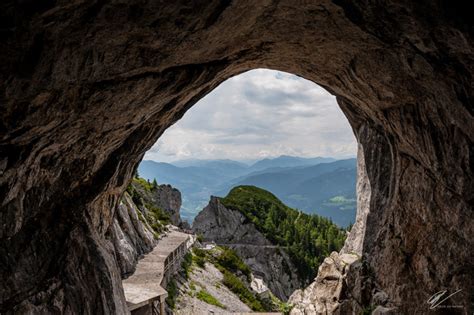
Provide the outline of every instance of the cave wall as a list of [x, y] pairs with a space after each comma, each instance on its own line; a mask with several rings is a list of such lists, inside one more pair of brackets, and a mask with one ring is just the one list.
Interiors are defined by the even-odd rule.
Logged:
[[472, 24], [467, 7], [442, 1], [387, 1], [382, 4], [363, 1], [164, 1], [58, 1], [3, 1], [0, 7], [0, 313], [24, 313], [29, 312], [105, 314], [125, 312], [125, 305], [112, 243], [108, 238], [118, 198], [128, 183], [136, 165], [161, 134], [202, 97], [227, 78], [253, 68], [262, 67], [290, 72], [314, 81], [336, 95], [362, 148], [371, 192], [361, 250], [368, 257], [377, 281], [403, 313], [426, 308], [426, 299], [436, 291], [462, 289], [451, 301], [472, 310], [473, 274], [473, 204], [474, 134], [472, 78], [473, 71]]

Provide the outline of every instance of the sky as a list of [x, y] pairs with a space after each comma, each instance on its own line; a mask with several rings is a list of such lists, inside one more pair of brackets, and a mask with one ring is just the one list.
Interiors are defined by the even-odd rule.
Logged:
[[225, 81], [186, 112], [182, 119], [166, 130], [157, 142], [145, 155], [144, 159], [165, 162], [190, 159], [217, 159], [252, 160], [288, 155], [306, 157], [320, 156], [342, 158], [356, 156], [356, 140], [346, 118], [337, 104], [335, 97], [319, 86], [312, 82], [291, 74], [274, 70], [256, 69], [236, 76]]

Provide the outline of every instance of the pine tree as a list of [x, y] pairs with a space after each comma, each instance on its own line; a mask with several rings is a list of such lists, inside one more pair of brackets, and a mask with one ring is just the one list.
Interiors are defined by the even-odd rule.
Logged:
[[156, 179], [154, 177], [152, 184], [154, 189], [156, 189], [158, 186]]
[[221, 199], [225, 206], [241, 212], [249, 220], [254, 223], [261, 232], [275, 244], [285, 248], [296, 267], [299, 276], [308, 281], [313, 280], [319, 264], [330, 252], [339, 250], [342, 246], [347, 232], [333, 224], [331, 220], [315, 215], [309, 215], [288, 207], [267, 191], [251, 186], [241, 186], [233, 189], [226, 198]]

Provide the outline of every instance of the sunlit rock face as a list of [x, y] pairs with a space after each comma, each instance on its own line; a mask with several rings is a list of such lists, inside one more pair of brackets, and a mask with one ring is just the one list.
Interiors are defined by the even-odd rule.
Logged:
[[122, 277], [126, 277], [134, 272], [139, 257], [151, 251], [157, 243], [157, 239], [148, 223], [145, 223], [145, 219], [140, 219], [140, 216], [144, 217], [139, 208], [128, 194], [124, 194], [117, 207], [113, 224], [111, 228], [109, 237], [114, 245], [117, 263], [118, 263]]
[[472, 312], [473, 270], [474, 133], [472, 76], [473, 72], [472, 27], [470, 10], [453, 3], [426, 1], [394, 1], [374, 4], [337, 0], [332, 1], [170, 1], [162, 2], [125, 1], [50, 1], [41, 3], [5, 1], [1, 3], [0, 68], [0, 313], [79, 313], [90, 314], [123, 313], [126, 308], [113, 247], [107, 236], [112, 226], [114, 209], [138, 162], [166, 128], [176, 121], [196, 102], [225, 79], [247, 70], [262, 67], [290, 72], [316, 82], [335, 94], [362, 147], [370, 195], [360, 251], [365, 253], [376, 282], [403, 313], [425, 312], [427, 298], [439, 290], [462, 290], [450, 299], [451, 305], [461, 305], [466, 312]]
[[[358, 255], [352, 254], [346, 254], [340, 255], [334, 252], [323, 261], [319, 267], [317, 276], [314, 282], [304, 289], [295, 291], [291, 296], [288, 302], [294, 306], [291, 311], [291, 315], [322, 314], [333, 314], [337, 312], [341, 309], [341, 300], [349, 296], [347, 286], [347, 282], [350, 278], [348, 276], [349, 272], [358, 264], [360, 264]], [[352, 313], [357, 314], [362, 312], [362, 308], [358, 307], [342, 314], [348, 314]], [[352, 298], [361, 296], [358, 294], [350, 297]]]
[[145, 205], [150, 204], [163, 210], [170, 218], [170, 223], [176, 226], [180, 226], [182, 222], [180, 214], [180, 210], [182, 202], [181, 193], [178, 189], [175, 188], [170, 185], [157, 185], [154, 189], [150, 190], [145, 189], [142, 185], [137, 185], [132, 183], [133, 187], [138, 191]]
[[204, 241], [210, 241], [233, 249], [238, 255], [251, 269], [253, 274], [259, 276], [264, 282], [275, 296], [284, 301], [287, 301], [290, 295], [297, 289], [304, 285], [304, 281], [299, 279], [296, 267], [287, 253], [283, 250], [272, 244], [241, 212], [227, 208], [222, 203], [219, 198], [212, 196], [208, 204], [196, 217], [191, 228], [195, 234], [202, 236]]
[[[179, 212], [181, 203], [181, 192], [169, 185], [157, 185], [148, 190], [141, 182], [134, 180], [131, 184], [118, 203], [112, 225], [105, 237], [113, 243], [115, 255], [121, 274], [122, 278], [126, 278], [135, 272], [135, 268], [139, 259], [145, 254], [149, 253], [157, 244], [158, 240], [164, 236], [167, 232], [166, 224], [170, 224], [177, 225], [182, 223]], [[169, 222], [159, 222], [151, 215], [151, 211], [157, 208], [169, 215]]]

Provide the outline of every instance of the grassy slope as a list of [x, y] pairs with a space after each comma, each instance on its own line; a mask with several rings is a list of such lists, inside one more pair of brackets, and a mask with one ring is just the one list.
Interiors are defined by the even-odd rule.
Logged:
[[[251, 270], [241, 259], [234, 250], [223, 246], [218, 246], [211, 250], [206, 250], [195, 248], [191, 251], [192, 262], [187, 262], [183, 263], [184, 274], [189, 275], [194, 264], [200, 268], [205, 268], [205, 263], [212, 263], [223, 275], [222, 283], [231, 291], [243, 302], [247, 305], [254, 311], [262, 312], [263, 311], [281, 311], [285, 313], [290, 307], [271, 294], [271, 300], [262, 299], [250, 289], [251, 275]], [[206, 303], [220, 306], [201, 299]]]

